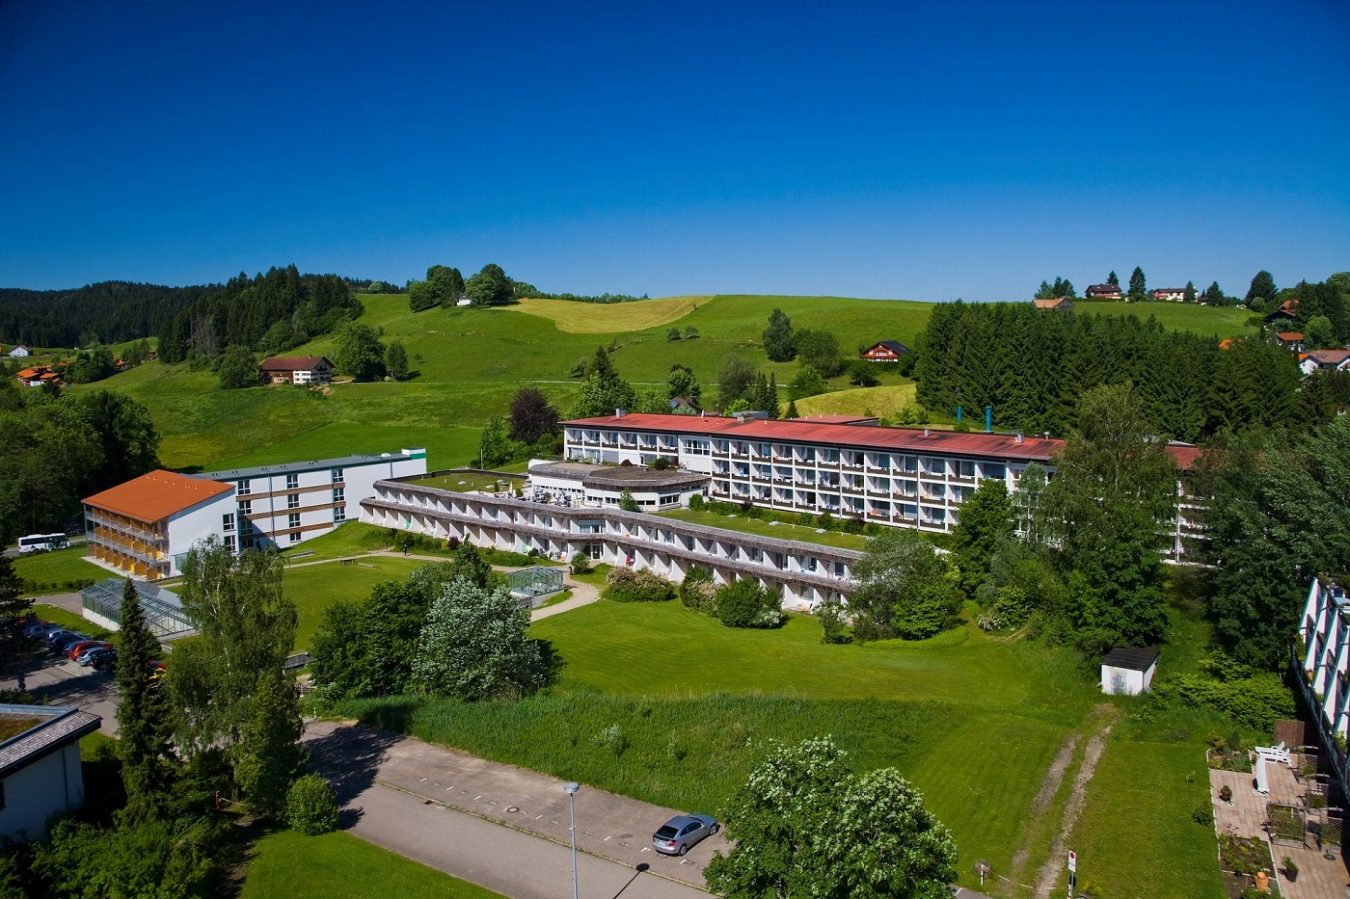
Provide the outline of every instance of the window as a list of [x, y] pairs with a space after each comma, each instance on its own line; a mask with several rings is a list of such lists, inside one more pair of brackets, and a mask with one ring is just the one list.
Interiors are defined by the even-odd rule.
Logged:
[[335, 507], [333, 517], [334, 523], [339, 523], [345, 521], [346, 517], [346, 511], [345, 506], [339, 506]]
[[234, 531], [236, 518], [234, 513], [227, 513], [222, 516], [222, 528], [224, 533], [230, 533]]
[[298, 529], [300, 526], [300, 515], [297, 513], [291, 513], [288, 517], [288, 528], [293, 529]]
[[241, 518], [252, 514], [251, 504], [251, 500], [240, 500], [238, 508], [238, 513]]
[[286, 477], [286, 490], [294, 490], [298, 488], [298, 474], [288, 474]]
[[236, 550], [236, 537], [232, 534], [227, 534], [224, 538], [224, 545], [226, 549], [232, 553]]
[[294, 509], [300, 507], [300, 498], [298, 494], [289, 494], [287, 497], [287, 509]]
[[340, 484], [344, 482], [344, 469], [340, 468], [335, 468], [333, 471], [332, 480], [334, 484]]
[[345, 490], [341, 487], [335, 487], [332, 492], [332, 499], [333, 503], [343, 503], [345, 500]]
[[301, 538], [301, 534], [298, 532], [291, 532], [289, 535], [289, 543], [295, 543], [299, 542]]
[[251, 494], [251, 482], [246, 479], [240, 479], [237, 484], [237, 495], [244, 496]]

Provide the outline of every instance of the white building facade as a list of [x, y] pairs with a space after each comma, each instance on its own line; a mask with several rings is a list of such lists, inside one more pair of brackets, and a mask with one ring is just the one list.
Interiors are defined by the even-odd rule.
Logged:
[[[998, 479], [1013, 493], [1028, 465], [1038, 463], [1052, 475], [1055, 459], [1065, 446], [1063, 440], [1016, 435], [883, 427], [804, 420], [775, 421], [750, 418], [699, 417], [629, 413], [564, 422], [564, 459], [611, 464], [649, 464], [663, 458], [685, 470], [708, 474], [711, 498], [792, 512], [824, 513], [936, 533], [950, 532], [957, 524], [961, 504], [985, 480]], [[1178, 483], [1179, 513], [1169, 533], [1168, 558], [1179, 559], [1204, 532], [1195, 506]], [[1193, 446], [1169, 446], [1180, 467], [1187, 468], [1199, 453]]]
[[1345, 746], [1350, 736], [1350, 598], [1343, 587], [1317, 577], [1311, 584], [1299, 628], [1300, 650], [1293, 662], [1301, 669], [1299, 678], [1307, 705], [1313, 710], [1324, 750], [1340, 755], [1334, 767], [1343, 790], [1350, 790], [1350, 763]]
[[649, 571], [678, 583], [694, 564], [710, 569], [719, 584], [748, 576], [767, 586], [781, 590], [785, 607], [810, 609], [831, 598], [845, 598], [853, 588], [852, 567], [863, 554], [854, 551], [735, 532], [607, 506], [596, 508], [561, 507], [498, 495], [454, 492], [405, 482], [383, 481], [376, 483], [374, 498], [362, 501], [362, 522], [427, 535], [438, 539], [466, 541], [482, 547], [521, 552], [536, 550], [545, 557], [563, 562], [580, 553], [597, 562]]
[[221, 541], [233, 548], [286, 548], [324, 534], [351, 518], [359, 517], [359, 502], [374, 495], [374, 484], [382, 479], [423, 475], [427, 472], [425, 448], [375, 455], [355, 455], [341, 458], [219, 471], [199, 476], [233, 487], [232, 502], [219, 521]]
[[84, 793], [79, 745], [80, 738], [99, 729], [100, 717], [74, 708], [0, 704], [0, 719], [29, 725], [25, 730], [0, 743], [0, 837], [17, 840], [40, 839], [46, 836], [48, 821], [52, 815], [74, 811], [84, 803]]

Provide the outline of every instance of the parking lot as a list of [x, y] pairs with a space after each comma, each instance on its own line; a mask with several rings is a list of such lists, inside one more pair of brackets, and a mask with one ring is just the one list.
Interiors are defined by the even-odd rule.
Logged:
[[[116, 735], [116, 685], [111, 673], [82, 666], [48, 651], [35, 666], [29, 669], [25, 676], [27, 690], [40, 702], [52, 705], [78, 708], [99, 715], [102, 719], [99, 732], [111, 737]], [[0, 678], [0, 689], [14, 690], [18, 687], [17, 677]]]

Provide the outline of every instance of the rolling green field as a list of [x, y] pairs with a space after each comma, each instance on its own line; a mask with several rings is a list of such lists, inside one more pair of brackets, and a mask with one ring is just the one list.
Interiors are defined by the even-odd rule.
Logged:
[[916, 386], [914, 382], [908, 381], [900, 384], [839, 390], [801, 399], [795, 403], [801, 416], [829, 415], [870, 415], [882, 417], [893, 416], [916, 402]]
[[1074, 300], [1074, 310], [1076, 314], [1099, 315], [1132, 315], [1142, 319], [1153, 316], [1167, 329], [1214, 336], [1218, 338], [1243, 336], [1256, 333], [1258, 328], [1250, 323], [1253, 313], [1248, 310], [1231, 307], [1207, 307], [1191, 304], [1160, 302], [1128, 303], [1104, 301], [1087, 302]]
[[[593, 353], [597, 345], [613, 346], [612, 359], [623, 377], [636, 384], [663, 384], [672, 363], [691, 366], [712, 397], [717, 370], [728, 353], [739, 353], [786, 384], [798, 364], [768, 362], [759, 341], [770, 310], [782, 307], [797, 329], [825, 329], [835, 334], [846, 356], [882, 338], [913, 344], [926, 325], [932, 303], [820, 297], [746, 296], [682, 297], [608, 305], [537, 300], [495, 309], [437, 308], [412, 314], [403, 295], [362, 295], [363, 322], [405, 345], [414, 377], [405, 383], [334, 384], [328, 392], [283, 387], [220, 391], [213, 371], [148, 363], [93, 385], [74, 385], [72, 391], [107, 388], [125, 391], [148, 406], [163, 437], [160, 457], [167, 467], [206, 470], [267, 462], [288, 462], [425, 445], [432, 470], [473, 463], [480, 426], [492, 415], [505, 413], [512, 393], [523, 383], [536, 383], [565, 414], [576, 396], [576, 383], [567, 376], [574, 362]], [[1081, 304], [1084, 314], [1154, 314], [1168, 327], [1226, 336], [1252, 331], [1241, 311], [1161, 303], [1139, 304]], [[898, 412], [912, 397], [913, 384], [881, 369], [883, 387], [853, 391], [841, 375], [830, 383], [843, 394], [802, 401], [814, 413]], [[333, 354], [334, 339], [325, 336], [288, 352], [299, 354]], [[669, 327], [697, 327], [698, 339], [667, 341]]]
[[335, 832], [318, 836], [305, 836], [286, 829], [260, 838], [255, 845], [241, 893], [242, 899], [271, 899], [282, 896], [292, 899], [364, 899], [376, 896], [402, 897], [409, 899], [494, 899], [498, 894], [400, 856], [344, 832]]

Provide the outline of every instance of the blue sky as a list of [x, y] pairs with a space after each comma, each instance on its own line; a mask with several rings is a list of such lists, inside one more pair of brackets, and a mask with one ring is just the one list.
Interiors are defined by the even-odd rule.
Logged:
[[5, 0], [0, 14], [0, 285], [49, 289], [114, 278], [177, 284], [216, 281], [276, 264], [402, 282], [441, 262], [471, 273], [490, 260], [547, 291], [651, 293], [753, 292], [945, 299], [1025, 298], [1044, 277], [1067, 276], [1079, 287], [1142, 264], [1152, 287], [1214, 280], [1238, 295], [1261, 267], [1283, 285], [1350, 267], [1350, 5], [1341, 1], [885, 4], [762, 3], [462, 4], [63, 3]]

